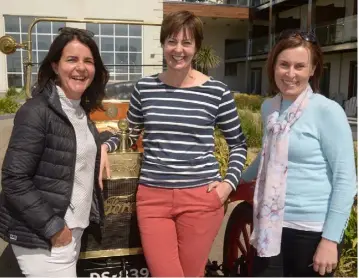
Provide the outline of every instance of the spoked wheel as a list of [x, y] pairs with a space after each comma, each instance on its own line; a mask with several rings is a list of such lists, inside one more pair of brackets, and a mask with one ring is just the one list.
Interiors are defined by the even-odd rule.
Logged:
[[247, 202], [242, 202], [235, 207], [232, 212], [227, 223], [224, 240], [223, 251], [223, 275], [232, 277], [239, 276], [246, 277], [251, 276], [254, 254], [254, 249], [250, 244], [250, 235], [252, 231], [253, 223], [253, 210], [252, 205]]

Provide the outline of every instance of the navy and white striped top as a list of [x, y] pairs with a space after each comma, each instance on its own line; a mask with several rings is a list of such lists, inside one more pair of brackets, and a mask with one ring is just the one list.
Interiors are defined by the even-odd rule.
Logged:
[[[177, 88], [164, 84], [157, 75], [143, 78], [137, 82], [131, 97], [127, 118], [132, 129], [131, 139], [135, 142], [142, 130], [144, 130], [143, 139], [144, 152], [139, 183], [151, 186], [170, 188], [180, 188], [201, 186], [214, 181], [222, 181], [219, 171], [219, 166], [214, 154], [215, 147], [214, 142], [214, 129], [216, 124], [224, 135], [230, 149], [229, 166], [224, 181], [229, 182], [234, 190], [239, 183], [243, 167], [245, 163], [247, 152], [245, 137], [242, 131], [235, 104], [231, 93], [226, 85], [219, 81], [211, 79], [200, 86], [185, 88]], [[114, 151], [119, 144], [115, 137], [108, 142], [109, 152]]]

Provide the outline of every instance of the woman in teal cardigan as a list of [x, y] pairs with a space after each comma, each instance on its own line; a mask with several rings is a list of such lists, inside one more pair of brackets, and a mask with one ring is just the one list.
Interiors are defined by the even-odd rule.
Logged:
[[323, 67], [323, 60], [321, 51], [314, 34], [293, 30], [283, 33], [268, 58], [268, 75], [271, 89], [278, 94], [274, 97], [265, 101], [261, 109], [264, 131], [262, 151], [242, 176], [243, 181], [256, 180], [254, 199], [254, 229], [250, 243], [256, 248], [257, 254], [254, 263], [254, 276], [300, 276], [304, 277], [323, 276], [332, 276], [339, 260], [340, 245], [356, 192], [356, 175], [352, 134], [344, 111], [337, 103], [319, 94], [319, 82]]

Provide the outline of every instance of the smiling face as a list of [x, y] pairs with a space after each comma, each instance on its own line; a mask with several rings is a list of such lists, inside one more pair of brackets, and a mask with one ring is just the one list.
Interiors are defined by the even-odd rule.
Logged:
[[163, 47], [165, 59], [167, 63], [168, 68], [174, 70], [179, 71], [187, 69], [190, 67], [194, 56], [196, 52], [196, 47], [194, 39], [190, 35], [192, 34], [183, 28], [178, 32], [177, 36], [169, 36], [165, 41]]
[[274, 76], [276, 84], [282, 95], [284, 99], [289, 99], [294, 100], [304, 91], [308, 84], [310, 77], [314, 75], [315, 67], [312, 63], [311, 54], [310, 50], [308, 48], [300, 46], [295, 48], [289, 48], [282, 51], [277, 57], [276, 64], [275, 62]]
[[80, 99], [85, 90], [89, 87], [92, 82], [94, 78], [95, 72], [94, 60], [93, 56], [89, 47], [79, 41], [75, 39], [69, 42], [64, 48], [60, 59], [58, 63], [52, 63], [53, 70], [57, 73], [60, 84], [60, 86], [63, 90], [66, 96], [70, 99]]

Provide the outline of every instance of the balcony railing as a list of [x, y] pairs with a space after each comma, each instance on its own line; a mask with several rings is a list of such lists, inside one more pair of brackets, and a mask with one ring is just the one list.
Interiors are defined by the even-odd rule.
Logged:
[[352, 42], [357, 41], [357, 15], [351, 16], [339, 19], [332, 23], [325, 25], [315, 27], [315, 32], [319, 42], [321, 46], [326, 46], [344, 43], [347, 42]]
[[269, 52], [269, 40], [268, 36], [264, 36], [266, 37], [253, 38], [251, 41], [251, 51], [250, 55], [252, 56], [266, 54]]
[[251, 0], [164, 0], [164, 2], [179, 2], [184, 3], [182, 2], [193, 3], [205, 4], [220, 5], [229, 5], [244, 6], [248, 7], [250, 3]]
[[246, 50], [247, 40], [235, 40], [231, 41], [226, 41], [225, 46], [225, 59], [232, 59], [246, 57]]
[[251, 7], [255, 7], [271, 2], [268, 0], [251, 0], [250, 3]]

